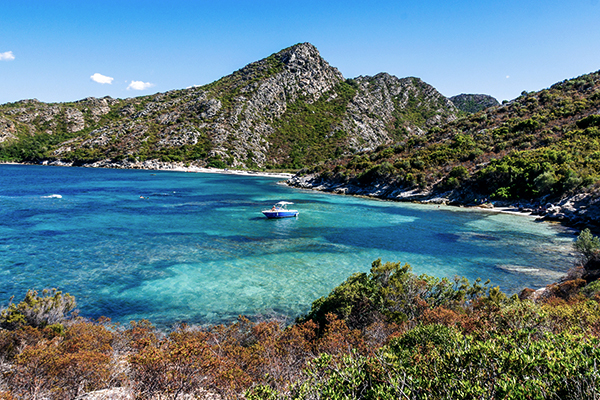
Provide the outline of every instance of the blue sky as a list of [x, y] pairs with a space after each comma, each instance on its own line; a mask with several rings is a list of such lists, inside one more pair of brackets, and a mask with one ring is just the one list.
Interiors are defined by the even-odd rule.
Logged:
[[346, 78], [385, 72], [401, 77], [418, 76], [448, 97], [462, 93], [487, 93], [501, 101], [515, 98], [523, 91], [541, 90], [559, 81], [600, 70], [600, 0], [540, 1], [436, 1], [432, 0], [394, 1], [281, 0], [143, 1], [60, 1], [0, 0], [0, 104], [33, 97], [46, 102], [74, 101], [90, 96], [124, 98], [207, 84], [246, 65], [299, 42], [310, 42], [318, 48], [323, 58], [339, 69]]

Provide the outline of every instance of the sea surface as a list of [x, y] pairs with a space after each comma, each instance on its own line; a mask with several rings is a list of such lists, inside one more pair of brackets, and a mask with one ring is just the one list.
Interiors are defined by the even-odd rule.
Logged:
[[[179, 322], [206, 324], [227, 322], [241, 315], [278, 315], [292, 318], [307, 312], [312, 302], [356, 272], [368, 272], [374, 259], [410, 263], [415, 273], [445, 277], [464, 276], [471, 280], [481, 277], [509, 293], [516, 293], [525, 287], [538, 288], [559, 279], [573, 264], [572, 244], [576, 235], [560, 225], [535, 222], [533, 218], [451, 207], [389, 202], [294, 189], [278, 183], [278, 178], [180, 172], [49, 167], [45, 166], [0, 165], [0, 304], [5, 307], [13, 294], [18, 302], [28, 289], [58, 288], [75, 296], [82, 316], [93, 318], [107, 316], [118, 322], [147, 319], [160, 326], [170, 326]], [[267, 220], [260, 212], [280, 200], [291, 201], [301, 214], [295, 219]]]

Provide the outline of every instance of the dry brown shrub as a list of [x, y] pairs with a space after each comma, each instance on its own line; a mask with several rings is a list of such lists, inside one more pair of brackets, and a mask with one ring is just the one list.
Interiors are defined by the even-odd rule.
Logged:
[[103, 353], [110, 353], [112, 349], [111, 343], [113, 339], [113, 334], [104, 326], [96, 323], [84, 322], [78, 322], [69, 326], [66, 333], [63, 341], [61, 344], [63, 351], [70, 353], [81, 351], [93, 351]]
[[536, 291], [533, 289], [529, 288], [525, 288], [520, 292], [518, 297], [519, 297], [520, 300], [528, 300], [532, 299], [533, 295]]
[[287, 350], [288, 356], [303, 360], [316, 356], [315, 339], [317, 338], [318, 326], [314, 321], [310, 320], [303, 323], [292, 325], [285, 330], [279, 340], [279, 346]]
[[280, 391], [285, 391], [294, 382], [302, 377], [302, 371], [308, 361], [317, 355], [315, 348], [315, 340], [317, 336], [318, 327], [312, 320], [300, 324], [291, 326], [284, 329], [277, 323], [272, 322], [256, 324], [253, 329], [257, 341], [251, 350], [256, 353], [253, 358], [258, 362], [252, 370], [248, 370], [252, 377], [254, 383], [260, 382]]
[[159, 395], [169, 399], [180, 398], [185, 395], [200, 395], [207, 390], [212, 390], [222, 395], [233, 397], [241, 393], [253, 383], [246, 370], [255, 367], [255, 358], [244, 344], [250, 343], [247, 321], [242, 321], [241, 325], [220, 326], [215, 328], [214, 335], [211, 330], [195, 329], [183, 325], [163, 339], [155, 341], [137, 340], [137, 344], [143, 343], [144, 347], [129, 355], [128, 360], [131, 367], [131, 382], [138, 398], [149, 399]]
[[151, 345], [156, 345], [159, 340], [159, 336], [155, 327], [147, 320], [142, 320], [140, 321], [131, 321], [128, 329], [121, 331], [116, 340], [117, 342], [115, 347], [126, 352], [139, 350]]
[[158, 394], [174, 399], [183, 394], [192, 394], [195, 388], [200, 388], [215, 365], [215, 360], [203, 336], [184, 328], [173, 333], [169, 337], [157, 342], [145, 343], [144, 347], [129, 356], [132, 383], [139, 398], [151, 398]]
[[112, 367], [110, 356], [97, 351], [84, 350], [73, 353], [62, 354], [63, 367], [58, 377], [56, 391], [69, 398], [74, 398], [84, 393], [110, 387]]
[[572, 299], [578, 296], [579, 290], [588, 283], [583, 279], [575, 279], [562, 282], [548, 286], [549, 291], [551, 296], [563, 299], [568, 300]]
[[0, 357], [8, 361], [12, 360], [25, 346], [36, 344], [44, 338], [44, 333], [37, 328], [25, 326], [14, 331], [0, 330]]
[[0, 329], [0, 360], [6, 360], [10, 359], [14, 357], [16, 351], [15, 346], [16, 348], [15, 338], [13, 332], [4, 329]]
[[350, 354], [354, 349], [360, 354], [366, 354], [368, 351], [364, 338], [360, 331], [356, 329], [350, 330], [347, 326], [344, 320], [340, 319], [334, 314], [327, 314], [326, 318], [327, 320], [326, 327], [322, 337], [317, 340], [317, 349], [319, 353], [326, 353], [332, 355], [339, 355]]
[[455, 326], [459, 325], [460, 320], [461, 316], [454, 311], [449, 309], [442, 306], [437, 307], [424, 311], [422, 321], [425, 324], [441, 324], [447, 326]]
[[489, 323], [480, 312], [471, 310], [455, 311], [442, 306], [439, 306], [432, 309], [426, 310], [423, 314], [421, 322], [424, 324], [441, 324], [450, 327], [454, 327], [460, 329], [462, 332], [467, 334], [484, 331]]
[[104, 327], [89, 322], [79, 322], [68, 328], [64, 338], [50, 332], [43, 332], [55, 337], [51, 338], [44, 337], [38, 329], [32, 328], [23, 328], [14, 332], [16, 340], [19, 344], [19, 352], [14, 357], [12, 369], [7, 378], [8, 386], [13, 394], [26, 398], [36, 398], [43, 397], [51, 399], [73, 398], [86, 392], [108, 387], [111, 382], [110, 378], [112, 369], [111, 348], [106, 338], [110, 338], [110, 333], [106, 331]]
[[58, 347], [57, 340], [50, 342], [41, 342], [37, 344], [28, 346], [24, 349], [16, 356], [12, 371], [8, 378], [8, 386], [13, 394], [21, 397], [35, 399], [39, 398], [47, 394], [57, 385], [58, 377], [64, 366]]

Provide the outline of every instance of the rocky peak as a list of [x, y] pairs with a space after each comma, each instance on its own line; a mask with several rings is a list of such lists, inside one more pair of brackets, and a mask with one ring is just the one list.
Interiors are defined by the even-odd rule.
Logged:
[[449, 99], [459, 110], [470, 113], [475, 113], [490, 107], [499, 106], [500, 104], [497, 99], [491, 96], [483, 94], [461, 94], [451, 97]]
[[107, 104], [112, 105], [118, 102], [118, 100], [114, 99], [110, 96], [106, 96], [101, 98], [92, 97], [88, 97], [80, 100], [75, 103], [91, 106], [105, 105]]
[[298, 70], [302, 71], [315, 70], [330, 69], [338, 73], [341, 80], [343, 77], [336, 68], [330, 66], [321, 56], [316, 47], [309, 43], [301, 43], [283, 50], [274, 55], [292, 72]]
[[[330, 89], [344, 78], [337, 68], [330, 66], [328, 62], [323, 59], [316, 47], [309, 43], [301, 43], [275, 53], [264, 59], [251, 63], [230, 75], [221, 79], [222, 86], [228, 90], [232, 87], [244, 93], [250, 93], [260, 89], [271, 92], [283, 89], [294, 99], [297, 89], [301, 89], [301, 94], [315, 100], [324, 92]], [[274, 84], [280, 87], [275, 89]]]
[[358, 93], [348, 106], [347, 115], [343, 124], [344, 130], [351, 133], [352, 140], [356, 149], [362, 150], [376, 148], [379, 144], [398, 140], [407, 135], [424, 133], [430, 127], [454, 120], [456, 116], [456, 109], [453, 104], [430, 85], [417, 78], [412, 77], [404, 78], [399, 78], [384, 72], [373, 76], [360, 76], [352, 80], [358, 89]]

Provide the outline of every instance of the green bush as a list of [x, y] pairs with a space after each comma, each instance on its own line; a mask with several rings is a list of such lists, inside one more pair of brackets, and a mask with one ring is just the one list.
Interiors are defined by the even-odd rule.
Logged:
[[574, 247], [578, 252], [583, 263], [587, 263], [591, 259], [597, 255], [600, 249], [600, 239], [592, 234], [588, 228], [584, 228], [578, 236], [575, 243], [574, 242]]
[[464, 179], [468, 177], [469, 173], [466, 167], [465, 167], [461, 165], [453, 167], [448, 176], [459, 179]]
[[600, 115], [590, 115], [590, 116], [583, 118], [576, 123], [577, 127], [581, 129], [585, 129], [589, 127], [600, 127]]
[[7, 308], [0, 311], [0, 327], [7, 329], [15, 329], [22, 326], [43, 327], [63, 322], [68, 318], [68, 313], [72, 311], [76, 306], [75, 298], [67, 293], [63, 295], [62, 292], [56, 289], [44, 289], [40, 296], [36, 290], [28, 290], [24, 298], [20, 303], [16, 304], [12, 302], [12, 298]]
[[333, 314], [346, 321], [349, 327], [362, 329], [377, 320], [384, 319], [390, 322], [401, 323], [418, 319], [425, 310], [440, 306], [451, 308], [458, 308], [466, 302], [479, 301], [498, 303], [504, 302], [506, 298], [498, 289], [489, 287], [489, 281], [482, 285], [478, 279], [472, 285], [464, 278], [449, 279], [445, 278], [441, 279], [424, 274], [419, 276], [413, 274], [410, 265], [390, 262], [382, 263], [379, 258], [372, 263], [370, 274], [354, 274], [325, 297], [321, 297], [312, 304], [310, 312], [302, 320], [313, 320], [323, 327], [327, 323], [327, 314]]
[[547, 171], [537, 176], [534, 180], [534, 184], [538, 192], [543, 195], [552, 192], [554, 186], [557, 182], [557, 178], [553, 171]]
[[593, 299], [596, 295], [600, 293], [600, 280], [597, 280], [590, 283], [584, 287], [580, 290], [580, 293], [589, 298]]
[[535, 340], [528, 331], [514, 331], [509, 334], [493, 335], [485, 340], [463, 335], [451, 328], [438, 325], [426, 325], [414, 328], [379, 351], [375, 356], [367, 357], [356, 354], [347, 355], [338, 360], [329, 355], [323, 355], [311, 362], [305, 373], [307, 380], [293, 390], [293, 399], [329, 398], [334, 399], [360, 398], [365, 399], [515, 399], [567, 399], [596, 398], [600, 382], [600, 371], [596, 363], [600, 355], [600, 347], [597, 339], [565, 334], [546, 334]]

